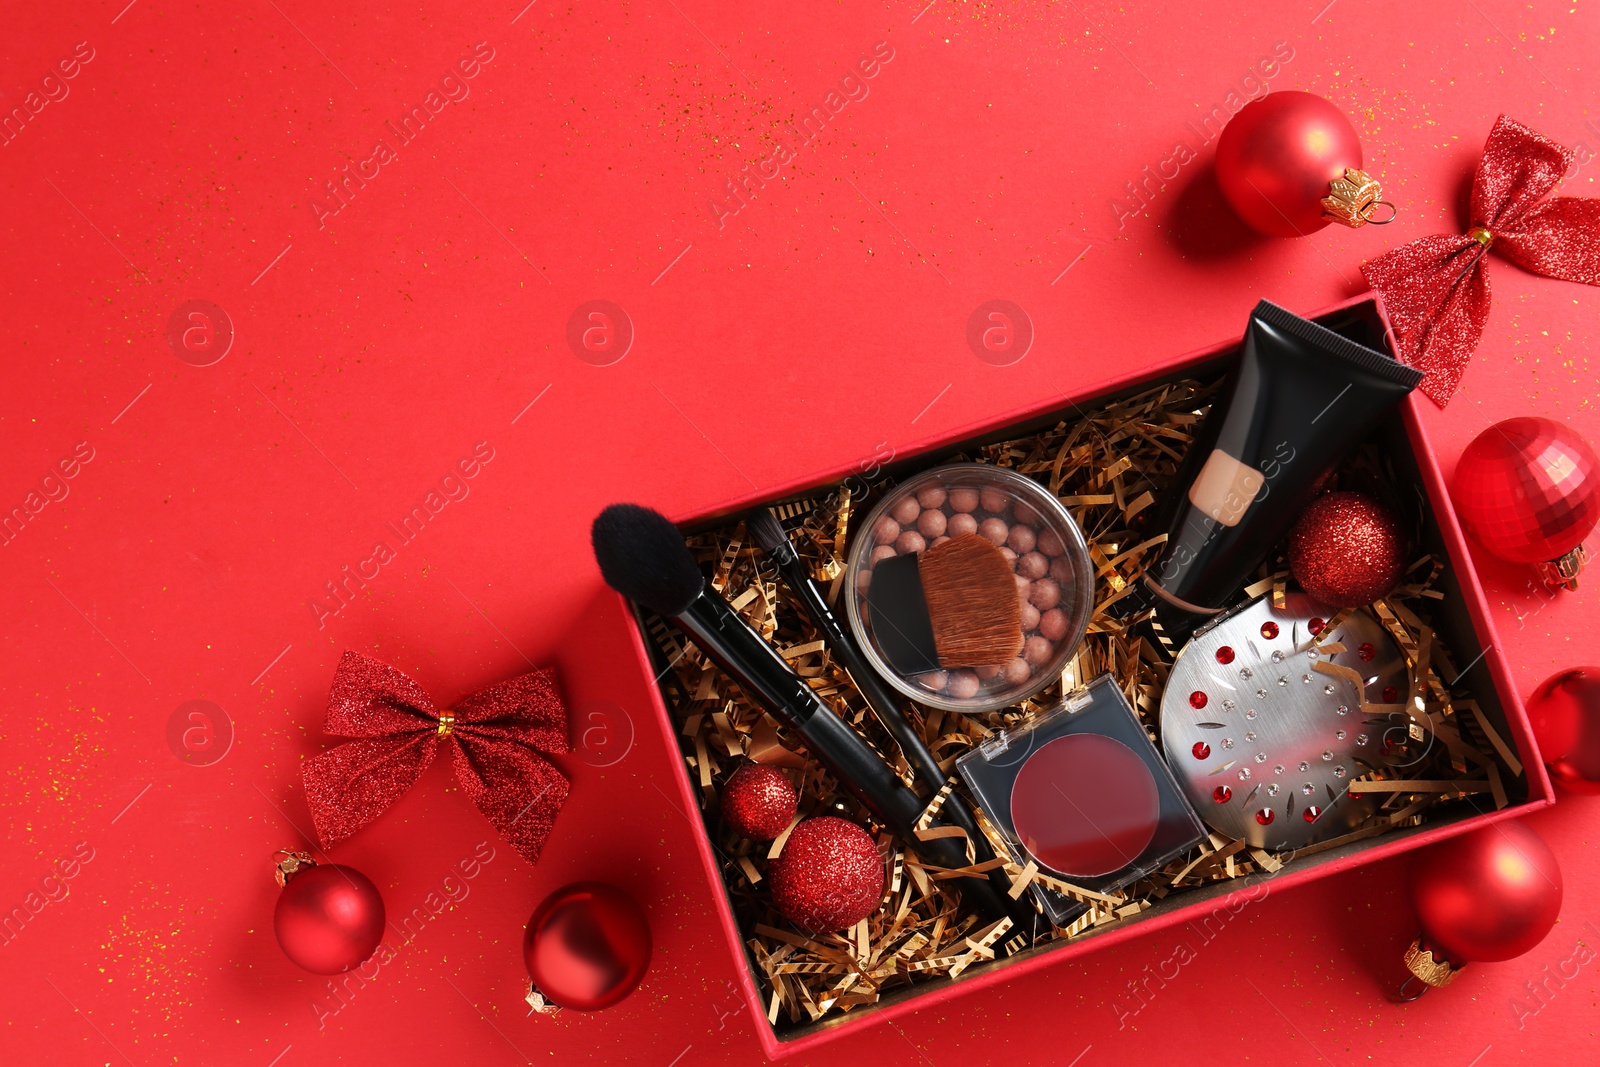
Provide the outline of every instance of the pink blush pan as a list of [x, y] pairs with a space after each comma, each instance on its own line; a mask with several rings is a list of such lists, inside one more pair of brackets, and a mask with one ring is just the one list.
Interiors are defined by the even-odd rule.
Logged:
[[1157, 832], [1161, 815], [1159, 793], [1153, 775], [1135, 752], [1117, 740], [1095, 733], [1076, 733], [1054, 739], [1029, 756], [1017, 774], [1011, 797], [1011, 816], [1017, 839], [1041, 865], [1068, 877], [1090, 878], [1105, 876], [1129, 866], [1146, 850]]

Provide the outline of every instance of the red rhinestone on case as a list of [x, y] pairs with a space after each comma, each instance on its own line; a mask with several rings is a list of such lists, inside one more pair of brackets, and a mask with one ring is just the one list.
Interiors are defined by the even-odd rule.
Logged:
[[1192, 692], [1189, 698], [1189, 702], [1194, 709], [1199, 710], [1207, 706], [1208, 700], [1207, 693], [1197, 690]]
[[1211, 753], [1210, 746], [1203, 741], [1199, 741], [1193, 745], [1191, 751], [1194, 758], [1198, 760], [1203, 760], [1209, 757]]
[[1225, 785], [1219, 785], [1213, 790], [1212, 795], [1213, 801], [1219, 804], [1227, 803], [1232, 797], [1232, 789]]
[[1314, 636], [1320, 635], [1326, 624], [1325, 620], [1317, 617], [1314, 617], [1309, 620], [1308, 625], [1309, 632]]
[[1303, 812], [1303, 820], [1309, 823], [1315, 822], [1321, 813], [1320, 807], [1313, 805], [1306, 808]]
[[1277, 623], [1269, 620], [1263, 623], [1260, 629], [1262, 636], [1267, 639], [1274, 639], [1278, 637], [1280, 630]]
[[1235, 658], [1235, 651], [1229, 646], [1220, 646], [1215, 653], [1215, 658], [1218, 663], [1224, 665], [1231, 664]]
[[1256, 812], [1255, 819], [1260, 825], [1265, 826], [1269, 825], [1275, 820], [1275, 812], [1270, 808], [1262, 808]]
[[1358, 647], [1358, 655], [1362, 661], [1370, 661], [1374, 658], [1376, 650], [1374, 646], [1370, 643], [1364, 643]]
[[1386, 686], [1382, 692], [1382, 698], [1384, 703], [1393, 703], [1397, 701], [1398, 697], [1398, 690], [1393, 686]]

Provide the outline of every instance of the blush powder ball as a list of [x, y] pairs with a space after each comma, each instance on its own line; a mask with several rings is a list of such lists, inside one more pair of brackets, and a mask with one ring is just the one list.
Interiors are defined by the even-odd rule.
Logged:
[[1066, 634], [1069, 621], [1065, 612], [1059, 608], [1054, 608], [1042, 614], [1038, 624], [1039, 633], [1044, 637], [1054, 641], [1062, 639]]
[[1389, 594], [1400, 583], [1406, 565], [1407, 539], [1398, 517], [1377, 499], [1358, 492], [1339, 491], [1326, 494], [1310, 504], [1290, 532], [1287, 552], [1290, 571], [1306, 593], [1330, 607], [1359, 607]]
[[1043, 553], [1036, 551], [1031, 551], [1022, 556], [1017, 562], [1016, 573], [1031, 580], [1044, 577], [1049, 571], [1049, 560]]
[[1011, 527], [1006, 544], [1020, 555], [1029, 553], [1035, 548], [1036, 536], [1032, 528], [1020, 523]]
[[1031, 583], [1030, 599], [1032, 604], [1042, 612], [1056, 607], [1061, 598], [1061, 588], [1058, 582], [1050, 578], [1045, 578]]
[[946, 490], [938, 486], [929, 486], [921, 489], [916, 495], [919, 504], [925, 509], [936, 509], [942, 507], [947, 498]]
[[951, 672], [946, 690], [947, 695], [954, 699], [961, 700], [969, 700], [976, 696], [980, 688], [980, 682], [976, 674], [970, 670], [960, 669]]
[[948, 519], [946, 531], [951, 537], [973, 534], [978, 531], [978, 521], [972, 514], [957, 512]]
[[1060, 538], [1054, 531], [1047, 529], [1039, 533], [1037, 539], [1037, 548], [1047, 556], [1054, 557], [1062, 556], [1064, 550], [1064, 546]]
[[1026, 659], [1018, 657], [1007, 664], [1004, 670], [1004, 680], [1009, 685], [1019, 685], [1027, 681], [1032, 676], [1032, 666]]
[[875, 565], [885, 559], [894, 557], [897, 554], [895, 546], [891, 544], [879, 545], [872, 550], [869, 558], [872, 565]]
[[1003, 513], [1009, 508], [1010, 498], [1007, 493], [999, 489], [987, 488], [980, 491], [980, 504], [983, 510], [999, 515]]
[[894, 544], [897, 551], [902, 555], [920, 552], [926, 548], [926, 541], [923, 536], [914, 530], [906, 530], [899, 535]]
[[1040, 520], [1040, 515], [1033, 507], [1021, 502], [1016, 502], [1013, 507], [1013, 514], [1017, 522], [1029, 525], [1037, 525]]
[[921, 508], [915, 497], [907, 497], [895, 503], [890, 512], [894, 519], [903, 526], [909, 526], [917, 521]]
[[813, 934], [849, 929], [878, 909], [885, 887], [884, 863], [871, 836], [862, 828], [842, 818], [824, 816], [807, 819], [794, 828], [777, 859], [770, 863], [768, 878], [773, 904], [794, 926]]
[[929, 510], [924, 512], [917, 518], [917, 529], [926, 538], [931, 539], [939, 537], [945, 534], [947, 527], [947, 519], [943, 512], [938, 510]]
[[1033, 636], [1026, 639], [1023, 652], [1023, 658], [1032, 666], [1040, 666], [1049, 661], [1055, 650], [1055, 644], [1050, 640], [1041, 636]]
[[1009, 535], [1010, 527], [1003, 519], [995, 518], [989, 518], [982, 521], [978, 529], [979, 534], [988, 540], [997, 547], [1005, 544]]
[[978, 508], [980, 495], [978, 489], [966, 488], [955, 488], [948, 491], [948, 502], [953, 511], [961, 513], [970, 513]]
[[737, 769], [724, 785], [721, 796], [723, 817], [727, 825], [741, 836], [754, 841], [771, 841], [789, 825], [797, 809], [798, 795], [788, 777], [776, 769], [761, 764], [749, 763]]
[[1041, 622], [1041, 613], [1029, 601], [1024, 601], [1021, 605], [1021, 627], [1024, 633], [1031, 631], [1038, 627]]
[[889, 544], [895, 541], [900, 534], [900, 525], [890, 515], [884, 515], [878, 519], [873, 528], [873, 541], [878, 544]]

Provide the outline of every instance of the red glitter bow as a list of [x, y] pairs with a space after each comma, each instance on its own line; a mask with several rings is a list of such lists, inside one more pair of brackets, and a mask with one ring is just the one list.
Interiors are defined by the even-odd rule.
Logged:
[[536, 670], [474, 693], [441, 712], [418, 684], [394, 667], [346, 650], [334, 676], [325, 726], [327, 733], [355, 739], [305, 761], [302, 775], [316, 830], [324, 848], [350, 837], [389, 808], [430, 765], [442, 741], [453, 737], [456, 775], [464, 790], [494, 826], [531, 864], [536, 861], [569, 790], [569, 781], [541, 754], [569, 752], [567, 717], [550, 670]]
[[1484, 261], [1490, 247], [1530, 272], [1564, 280], [1600, 285], [1600, 200], [1571, 197], [1544, 199], [1570, 168], [1573, 156], [1569, 150], [1502, 114], [1490, 134], [1473, 183], [1470, 230], [1464, 235], [1437, 235], [1412, 242], [1363, 265], [1363, 275], [1382, 298], [1402, 360], [1425, 371], [1421, 390], [1443, 408], [1455, 391], [1483, 332], [1492, 299]]

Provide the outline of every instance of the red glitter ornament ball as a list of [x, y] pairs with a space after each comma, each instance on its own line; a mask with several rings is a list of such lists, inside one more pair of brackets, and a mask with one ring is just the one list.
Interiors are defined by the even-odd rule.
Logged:
[[1507, 960], [1529, 951], [1547, 935], [1558, 917], [1563, 896], [1563, 877], [1555, 856], [1543, 840], [1520, 820], [1506, 820], [1431, 846], [1415, 855], [1407, 881], [1411, 901], [1422, 930], [1422, 944], [1457, 968], [1470, 962]]
[[1363, 158], [1360, 141], [1348, 118], [1332, 102], [1301, 91], [1277, 91], [1246, 105], [1226, 124], [1217, 142], [1215, 174], [1225, 199], [1247, 225], [1266, 236], [1297, 237], [1317, 231], [1334, 219], [1325, 213], [1322, 198], [1329, 196], [1335, 179], [1344, 178], [1346, 169], [1360, 170]]
[[1519, 417], [1496, 423], [1472, 441], [1461, 456], [1452, 483], [1452, 499], [1465, 526], [1493, 555], [1511, 562], [1536, 564], [1549, 584], [1574, 587], [1583, 562], [1582, 542], [1600, 520], [1600, 460], [1587, 441], [1564, 424], [1539, 417]]
[[754, 841], [770, 841], [783, 831], [794, 817], [798, 803], [798, 795], [789, 778], [776, 768], [750, 762], [736, 770], [723, 787], [721, 796], [723, 817], [728, 826], [740, 835]]
[[1359, 607], [1393, 592], [1405, 572], [1407, 540], [1397, 515], [1378, 501], [1362, 492], [1331, 492], [1315, 500], [1305, 511], [1288, 536], [1288, 564], [1293, 577], [1310, 596], [1332, 607]]
[[311, 973], [329, 975], [345, 972], [367, 960], [382, 939], [387, 915], [380, 892], [367, 877], [353, 868], [335, 864], [317, 865], [306, 854], [295, 854], [279, 865], [279, 877], [284, 887], [275, 908], [274, 931], [281, 948], [291, 961]]
[[1541, 683], [1528, 700], [1527, 709], [1538, 746], [1552, 779], [1575, 794], [1600, 795], [1600, 667], [1581, 667], [1560, 672]]
[[768, 879], [775, 908], [798, 927], [813, 934], [850, 928], [873, 913], [880, 905], [885, 885], [884, 863], [871, 836], [862, 828], [842, 818], [824, 816], [807, 819], [792, 830], [779, 856], [769, 866]]
[[627, 997], [644, 978], [652, 953], [652, 936], [646, 917], [636, 902], [622, 890], [600, 881], [572, 883], [551, 893], [531, 916], [524, 938], [524, 961], [535, 989], [552, 1004], [581, 1011], [592, 1011], [611, 1007]]

